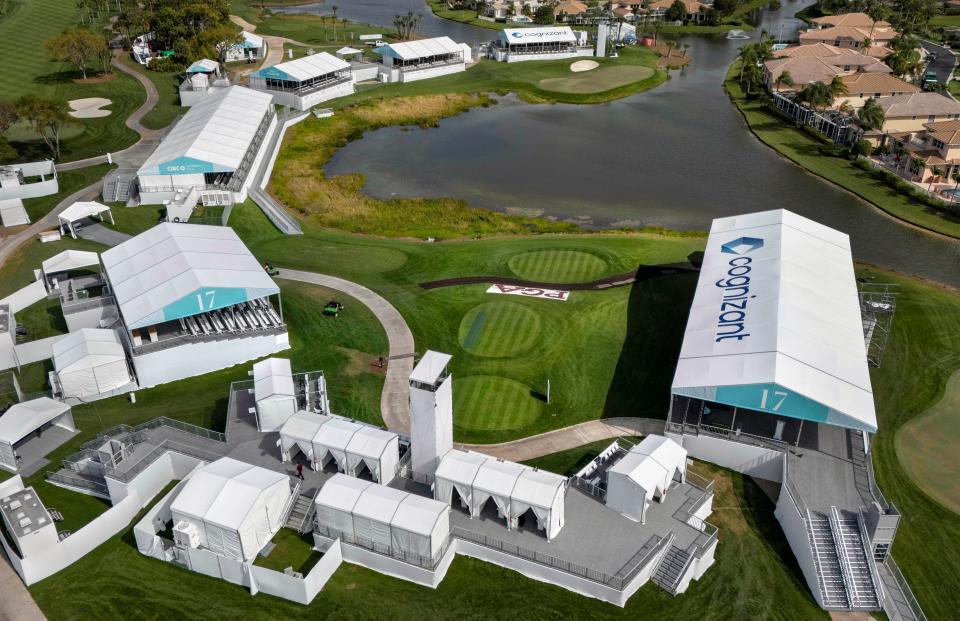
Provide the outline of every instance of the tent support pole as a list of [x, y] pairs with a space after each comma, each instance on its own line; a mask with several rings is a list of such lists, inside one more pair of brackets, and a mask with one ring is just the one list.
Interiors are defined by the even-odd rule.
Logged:
[[733, 419], [732, 417], [730, 428], [731, 426], [731, 431], [733, 431], [735, 427], [735, 422], [738, 408], [734, 407], [733, 412]]
[[283, 317], [282, 298], [282, 293], [278, 292], [278, 303], [279, 311], [281, 322], [282, 324], [284, 321]]
[[804, 419], [800, 419], [800, 423], [799, 427], [796, 441], [795, 446], [799, 446], [799, 444], [801, 437], [803, 426]]

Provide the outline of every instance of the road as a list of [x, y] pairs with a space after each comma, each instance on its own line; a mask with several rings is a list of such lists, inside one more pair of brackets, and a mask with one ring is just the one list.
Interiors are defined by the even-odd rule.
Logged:
[[929, 41], [922, 41], [921, 46], [929, 53], [935, 54], [936, 58], [927, 64], [924, 73], [931, 71], [936, 73], [938, 82], [942, 84], [948, 84], [952, 78], [957, 62], [956, 58], [951, 50]]

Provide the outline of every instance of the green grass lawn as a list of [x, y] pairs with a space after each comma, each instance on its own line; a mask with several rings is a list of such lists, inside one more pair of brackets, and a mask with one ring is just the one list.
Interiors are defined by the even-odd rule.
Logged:
[[462, 348], [476, 356], [496, 358], [511, 357], [525, 353], [541, 341], [544, 324], [537, 303], [543, 300], [523, 300], [515, 302], [499, 300], [478, 304], [465, 313], [459, 327], [459, 342]]
[[[257, 34], [263, 34], [284, 37], [307, 44], [341, 47], [345, 45], [360, 43], [358, 37], [362, 34], [383, 34], [386, 41], [390, 39], [394, 29], [350, 22], [338, 18], [335, 33], [331, 15], [321, 16], [309, 14], [287, 14], [263, 12], [259, 11], [261, 3], [254, 0], [231, 0], [230, 11], [255, 25]], [[303, 1], [275, 1], [263, 3], [268, 10], [272, 6], [303, 4]]]
[[498, 30], [519, 26], [516, 24], [509, 24], [505, 22], [499, 22], [480, 19], [476, 10], [462, 10], [450, 9], [447, 5], [446, 0], [427, 0], [426, 2], [430, 9], [437, 17], [493, 30]]
[[545, 397], [541, 397], [536, 390], [525, 384], [505, 377], [481, 375], [457, 376], [453, 383], [454, 401], [454, 427], [466, 433], [473, 431], [503, 431], [529, 427], [534, 424], [542, 414]]
[[276, 546], [266, 558], [259, 556], [255, 558], [254, 565], [282, 572], [289, 567], [294, 571], [306, 575], [322, 557], [321, 553], [313, 549], [313, 542], [312, 533], [306, 533], [302, 535], [291, 529], [283, 528], [270, 540]]
[[162, 129], [168, 127], [177, 117], [186, 113], [189, 109], [180, 106], [179, 93], [178, 89], [180, 81], [178, 72], [160, 72], [149, 70], [132, 59], [129, 54], [124, 53], [119, 60], [126, 66], [135, 70], [148, 78], [155, 86], [159, 95], [159, 100], [152, 110], [144, 116], [141, 122], [143, 126], [152, 129]]
[[951, 27], [960, 26], [960, 15], [940, 15], [932, 17], [929, 23], [930, 26]]
[[[78, 10], [75, 3], [62, 0], [24, 0], [13, 13], [0, 21], [0, 57], [7, 59], [0, 67], [0, 99], [15, 100], [25, 93], [68, 100], [90, 97], [104, 97], [114, 102], [108, 108], [113, 114], [103, 118], [79, 120], [77, 126], [81, 133], [64, 140], [62, 158], [65, 162], [123, 149], [136, 141], [137, 135], [123, 124], [126, 117], [144, 101], [146, 96], [141, 86], [131, 77], [120, 74], [108, 82], [77, 84], [72, 81], [80, 75], [71, 66], [50, 59], [43, 46], [43, 42], [78, 22]], [[48, 156], [45, 146], [21, 125], [11, 129], [11, 142], [20, 153], [20, 159], [34, 159]]]
[[51, 211], [59, 202], [75, 192], [93, 184], [104, 177], [115, 166], [107, 164], [98, 165], [71, 171], [64, 171], [57, 173], [59, 189], [58, 194], [24, 200], [24, 205], [32, 223], [41, 218]]
[[60, 298], [42, 300], [31, 306], [16, 313], [16, 325], [26, 327], [29, 340], [36, 340], [67, 333], [68, 331], [66, 323], [60, 308]]
[[733, 101], [743, 115], [751, 131], [763, 142], [807, 170], [855, 194], [893, 216], [915, 225], [953, 237], [960, 237], [960, 210], [939, 210], [908, 197], [854, 165], [850, 160], [823, 154], [819, 148], [823, 143], [767, 110], [761, 102], [745, 98], [736, 79], [737, 66], [735, 62], [728, 73], [725, 86]]
[[517, 255], [511, 258], [508, 263], [509, 268], [519, 277], [533, 282], [564, 283], [587, 282], [596, 278], [607, 271], [607, 264], [602, 258], [587, 252], [566, 250], [564, 251], [536, 251]]

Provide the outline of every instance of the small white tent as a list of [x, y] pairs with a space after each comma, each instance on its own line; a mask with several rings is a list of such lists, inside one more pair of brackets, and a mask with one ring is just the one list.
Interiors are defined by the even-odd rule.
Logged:
[[353, 543], [424, 566], [433, 566], [442, 552], [449, 537], [449, 507], [444, 503], [380, 485], [359, 480], [339, 473], [329, 479], [321, 489], [315, 501], [317, 525], [332, 538], [341, 538], [346, 543]]
[[508, 527], [512, 526], [510, 509], [513, 490], [520, 475], [525, 467], [517, 463], [495, 459], [489, 459], [481, 465], [474, 480], [471, 512], [472, 516], [478, 516], [489, 499], [493, 499], [498, 511], [498, 515], [508, 521]]
[[176, 531], [185, 532], [194, 528], [199, 535], [199, 545], [217, 554], [240, 561], [251, 561], [282, 526], [292, 493], [288, 476], [229, 458], [222, 458], [195, 471], [170, 505]]
[[526, 511], [531, 510], [536, 517], [538, 529], [545, 531], [548, 540], [553, 539], [560, 531], [564, 523], [566, 479], [562, 476], [538, 469], [526, 469], [519, 475], [511, 497], [511, 518], [516, 526], [519, 519]]
[[278, 431], [283, 425], [297, 410], [297, 403], [290, 361], [282, 358], [269, 358], [253, 364], [254, 390], [256, 406], [258, 429], [262, 432]]
[[8, 409], [0, 418], [0, 466], [15, 472], [18, 468], [14, 448], [16, 444], [37, 430], [49, 424], [60, 427], [71, 432], [75, 431], [75, 426], [70, 406], [66, 404], [47, 397], [43, 397], [15, 404]]
[[480, 468], [489, 458], [483, 454], [452, 449], [441, 460], [435, 475], [434, 498], [452, 506], [454, 489], [460, 495], [461, 503], [466, 510], [472, 506], [473, 492], [473, 483]]
[[63, 398], [80, 398], [104, 394], [131, 383], [131, 379], [124, 349], [116, 332], [109, 329], [84, 328], [63, 337], [52, 345], [54, 367]]
[[655, 498], [664, 496], [674, 480], [685, 481], [687, 451], [671, 439], [656, 435], [649, 435], [639, 444], [634, 447], [607, 471], [606, 505], [618, 511], [625, 516], [636, 521], [645, 522], [645, 510]]
[[115, 224], [110, 207], [97, 202], [86, 202], [83, 201], [74, 203], [62, 211], [58, 216], [60, 230], [62, 234], [66, 234], [65, 225], [73, 238], [77, 239], [75, 223], [89, 217], [98, 216], [102, 223], [104, 213], [108, 214], [112, 224]]
[[88, 267], [99, 266], [99, 255], [93, 252], [74, 250], [66, 250], [42, 262], [41, 267], [46, 283], [52, 286], [54, 284], [49, 277], [53, 274], [71, 271]]
[[301, 412], [297, 412], [286, 421], [280, 429], [282, 455], [283, 461], [291, 461], [294, 447], [299, 448], [309, 461], [314, 470], [322, 469], [332, 458], [336, 463], [339, 471], [355, 477], [363, 465], [368, 469], [374, 481], [385, 485], [395, 478], [399, 456], [399, 438], [396, 434], [376, 427], [337, 417]]

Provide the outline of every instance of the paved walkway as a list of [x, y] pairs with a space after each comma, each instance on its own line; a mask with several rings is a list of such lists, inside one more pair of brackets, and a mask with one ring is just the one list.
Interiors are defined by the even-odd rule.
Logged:
[[319, 285], [344, 293], [356, 299], [371, 310], [384, 327], [388, 338], [390, 360], [388, 364], [381, 400], [381, 415], [388, 429], [408, 435], [410, 429], [408, 391], [409, 377], [413, 369], [414, 338], [404, 319], [392, 304], [375, 292], [361, 285], [339, 278], [322, 274], [295, 270], [280, 269], [278, 278]]
[[[283, 48], [284, 44], [289, 44], [309, 47], [309, 44], [283, 37], [268, 35], [258, 35], [263, 38], [267, 45], [267, 55], [260, 65], [252, 65], [248, 68], [240, 69], [235, 76], [237, 81], [246, 76], [254, 71], [279, 64], [283, 59]], [[256, 25], [248, 22], [241, 17], [236, 15], [229, 15], [230, 20], [247, 32], [256, 32]]]
[[98, 222], [81, 228], [78, 232], [78, 237], [112, 247], [117, 245], [131, 238], [132, 236], [104, 226]]
[[660, 434], [664, 432], [665, 421], [652, 419], [623, 417], [590, 421], [517, 440], [498, 444], [465, 444], [463, 448], [476, 451], [507, 460], [521, 462], [585, 445], [594, 442], [624, 436], [639, 436], [653, 433]]
[[31, 596], [25, 585], [9, 563], [4, 552], [0, 548], [0, 621], [45, 621], [45, 617]]

